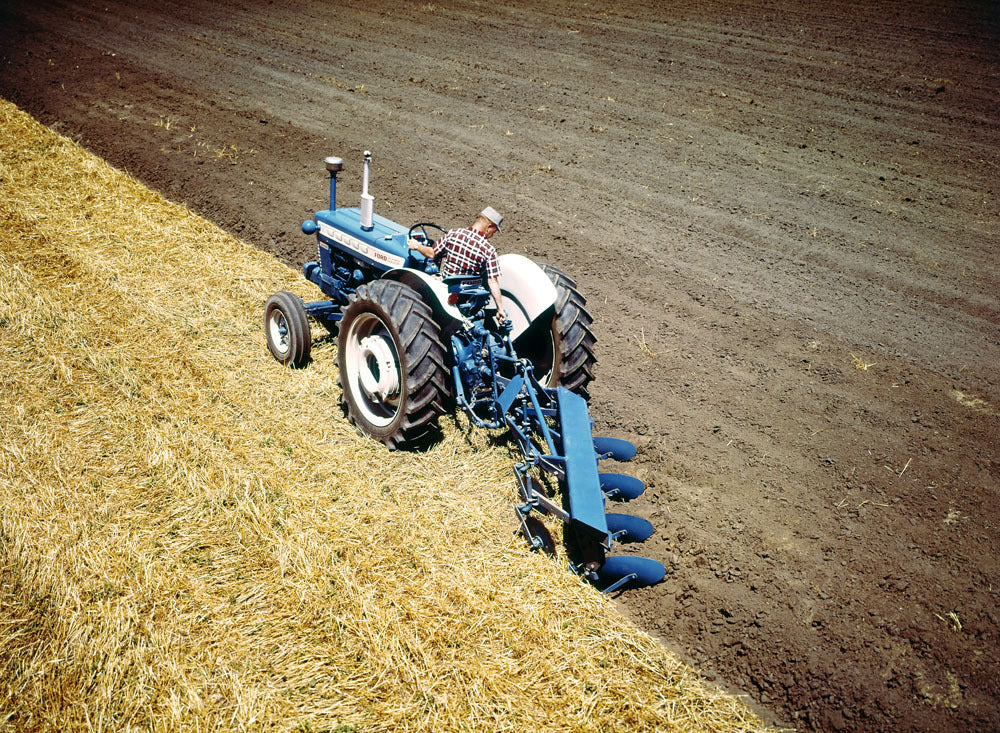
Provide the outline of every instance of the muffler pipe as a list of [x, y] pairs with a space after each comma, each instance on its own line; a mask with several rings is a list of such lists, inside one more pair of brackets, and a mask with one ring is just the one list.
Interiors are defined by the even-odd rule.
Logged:
[[371, 151], [364, 151], [363, 184], [361, 198], [361, 228], [365, 231], [373, 231], [373, 213], [374, 197], [368, 194], [370, 171], [372, 156]]

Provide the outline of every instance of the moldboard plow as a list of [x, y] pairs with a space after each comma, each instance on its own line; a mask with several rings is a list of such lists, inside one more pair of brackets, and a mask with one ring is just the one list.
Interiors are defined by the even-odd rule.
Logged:
[[524, 535], [534, 549], [553, 551], [551, 537], [536, 513], [564, 521], [571, 567], [606, 592], [660, 582], [666, 573], [662, 563], [644, 557], [609, 554], [618, 542], [641, 542], [653, 534], [653, 526], [643, 518], [607, 511], [607, 503], [632, 500], [645, 491], [640, 479], [598, 469], [601, 460], [629, 461], [637, 450], [626, 440], [593, 436], [586, 393], [595, 365], [592, 319], [574, 282], [562, 271], [515, 254], [500, 256], [500, 285], [508, 320], [498, 324], [482, 277], [474, 276], [440, 278], [437, 262], [409, 248], [410, 238], [432, 246], [432, 233], [445, 231], [433, 223], [419, 223], [407, 228], [374, 214], [374, 198], [368, 193], [371, 153], [365, 153], [361, 208], [336, 208], [336, 179], [344, 164], [338, 157], [325, 159], [330, 178], [330, 206], [302, 224], [303, 232], [317, 237], [318, 260], [304, 265], [304, 276], [320, 288], [327, 299], [306, 303], [290, 292], [275, 293], [265, 305], [264, 326], [268, 347], [277, 361], [296, 368], [308, 363], [311, 344], [309, 317], [338, 334], [338, 360], [345, 412], [357, 428], [391, 448], [407, 447], [433, 431], [438, 416], [455, 407], [463, 411], [474, 426], [490, 429], [507, 428], [522, 457], [513, 470], [521, 498], [515, 509]]

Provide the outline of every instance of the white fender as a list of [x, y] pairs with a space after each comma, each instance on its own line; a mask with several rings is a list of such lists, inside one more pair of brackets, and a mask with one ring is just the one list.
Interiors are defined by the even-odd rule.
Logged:
[[529, 324], [548, 310], [555, 304], [557, 295], [555, 287], [541, 267], [526, 257], [516, 254], [504, 254], [498, 258], [501, 272], [499, 280], [504, 308], [508, 316], [513, 322], [512, 340], [526, 330]]
[[[512, 339], [516, 339], [537, 318], [545, 313], [555, 304], [557, 295], [555, 287], [541, 267], [526, 257], [516, 254], [504, 254], [498, 258], [501, 274], [499, 280], [505, 313], [513, 321]], [[448, 303], [448, 289], [440, 278], [412, 268], [397, 268], [384, 273], [383, 278], [396, 280], [405, 283], [419, 292], [436, 313], [458, 320], [464, 319], [456, 307]]]
[[399, 281], [415, 289], [422, 295], [429, 306], [437, 313], [460, 321], [465, 319], [456, 307], [448, 303], [448, 289], [439, 276], [429, 275], [419, 270], [408, 268], [396, 268], [385, 273], [382, 278]]

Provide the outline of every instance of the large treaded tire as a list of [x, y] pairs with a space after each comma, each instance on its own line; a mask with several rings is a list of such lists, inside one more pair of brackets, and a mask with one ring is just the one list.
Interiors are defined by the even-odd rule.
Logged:
[[554, 351], [557, 356], [548, 381], [548, 387], [561, 386], [589, 400], [588, 384], [594, 379], [597, 359], [594, 351], [596, 339], [591, 330], [593, 319], [585, 307], [587, 301], [577, 288], [576, 282], [560, 269], [550, 265], [541, 265], [542, 269], [553, 283], [557, 292], [551, 329]]
[[264, 327], [268, 349], [276, 360], [284, 365], [299, 368], [308, 362], [311, 349], [311, 333], [304, 304], [299, 297], [288, 291], [280, 291], [269, 298], [264, 308]]
[[447, 382], [446, 359], [439, 328], [430, 308], [413, 288], [393, 280], [378, 280], [359, 287], [344, 310], [339, 330], [338, 359], [343, 404], [350, 420], [366, 434], [393, 449], [405, 447], [427, 434], [444, 411]]

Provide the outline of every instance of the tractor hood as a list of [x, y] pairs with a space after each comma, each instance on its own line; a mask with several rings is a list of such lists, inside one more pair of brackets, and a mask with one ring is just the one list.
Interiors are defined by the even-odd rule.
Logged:
[[369, 232], [362, 228], [361, 210], [357, 208], [339, 208], [335, 210], [325, 210], [317, 212], [314, 216], [320, 246], [335, 244], [352, 252], [360, 259], [382, 270], [403, 267], [409, 256], [409, 250], [406, 239], [408, 229], [377, 214], [373, 214], [373, 227]]

